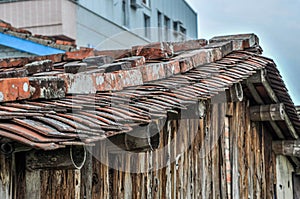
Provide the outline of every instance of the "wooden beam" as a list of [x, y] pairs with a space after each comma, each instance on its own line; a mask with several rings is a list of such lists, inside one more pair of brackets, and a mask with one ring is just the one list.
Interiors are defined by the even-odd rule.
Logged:
[[284, 105], [281, 103], [279, 104], [274, 104], [266, 105], [254, 106], [250, 107], [250, 117], [252, 121], [283, 121], [285, 118], [283, 113], [284, 109]]
[[293, 138], [298, 139], [299, 137], [292, 123], [286, 113], [284, 109], [283, 115], [284, 115], [286, 125], [287, 125], [290, 132]]
[[259, 104], [264, 104], [263, 100], [262, 99], [258, 93], [254, 85], [251, 83], [247, 81], [247, 84], [246, 82], [248, 89], [249, 89], [251, 94], [256, 102]]
[[[246, 83], [248, 88], [249, 88], [251, 94], [254, 98], [257, 103], [261, 105], [265, 104], [264, 103], [262, 99], [258, 93], [255, 87], [252, 82], [255, 82], [259, 80], [260, 78], [261, 80], [261, 76], [256, 74], [257, 77], [253, 79], [252, 80], [252, 81], [248, 81], [248, 79]], [[285, 138], [282, 132], [276, 123], [277, 122], [271, 121], [269, 121], [269, 122], [278, 138], [283, 139]], [[251, 78], [249, 79], [251, 80]]]
[[63, 169], [81, 169], [83, 166], [85, 162], [86, 158], [86, 150], [84, 146], [72, 146], [67, 148], [57, 150], [55, 151], [56, 152], [52, 151], [32, 150], [32, 151], [26, 153], [26, 168], [30, 170], [41, 169], [52, 169], [56, 170]]
[[126, 151], [137, 152], [141, 152], [152, 151], [158, 148], [160, 141], [160, 133], [161, 127], [160, 129], [159, 121], [155, 121], [145, 126], [139, 126], [135, 128], [134, 129], [134, 130], [128, 133], [119, 134], [111, 137], [107, 140], [107, 148], [110, 153], [118, 153]]
[[274, 121], [269, 121], [269, 122], [273, 129], [275, 133], [278, 137], [278, 138], [283, 139], [285, 139], [285, 137], [283, 133], [279, 127], [278, 126], [276, 122]]
[[300, 157], [300, 140], [285, 140], [283, 141], [273, 141], [272, 146], [273, 152], [277, 155], [282, 155], [294, 157]]
[[250, 84], [261, 83], [265, 78], [264, 79], [265, 73], [266, 73], [264, 69], [262, 69], [258, 71], [257, 72], [247, 79], [247, 82]]

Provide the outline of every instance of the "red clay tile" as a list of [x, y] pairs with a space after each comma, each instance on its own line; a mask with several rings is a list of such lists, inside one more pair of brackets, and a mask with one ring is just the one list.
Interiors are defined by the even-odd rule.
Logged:
[[174, 42], [172, 43], [174, 51], [175, 52], [181, 52], [186, 51], [199, 49], [207, 45], [208, 41], [204, 39], [199, 39], [197, 40], [192, 40], [180, 42]]
[[93, 49], [89, 48], [84, 48], [86, 49], [77, 50], [79, 51], [70, 52], [66, 52], [63, 58], [64, 61], [75, 61], [84, 59], [88, 57], [95, 56]]
[[130, 62], [115, 62], [117, 63], [107, 64], [97, 67], [100, 69], [103, 69], [105, 73], [108, 73], [117, 71], [130, 69], [132, 67]]
[[21, 67], [28, 63], [29, 62], [28, 58], [4, 58], [6, 59], [1, 59], [0, 62], [0, 68], [4, 68], [17, 67]]
[[223, 42], [211, 43], [204, 47], [206, 49], [216, 49], [220, 50], [220, 51], [222, 55], [222, 57], [224, 57], [233, 51], [233, 45], [232, 41], [225, 41]]
[[89, 66], [101, 66], [105, 64], [108, 64], [113, 63], [114, 59], [113, 57], [106, 55], [100, 55], [98, 56], [88, 57], [82, 60], [85, 63]]
[[132, 49], [132, 55], [135, 56], [143, 56], [147, 59], [145, 60], [156, 59], [166, 59], [172, 57], [174, 52], [172, 44], [168, 42], [158, 42], [156, 43], [152, 43], [147, 45], [139, 46], [133, 46]]
[[21, 68], [11, 68], [4, 70], [3, 69], [0, 73], [0, 78], [11, 78], [22, 77], [26, 77], [28, 74], [27, 70], [23, 67]]
[[6, 22], [1, 20], [0, 23], [0, 27], [5, 28], [11, 28], [12, 27], [11, 24], [10, 24]]
[[156, 63], [152, 64], [148, 64], [141, 67], [140, 68], [142, 74], [143, 80], [143, 82], [147, 82], [157, 80], [162, 79], [166, 77], [166, 71], [164, 65], [161, 63]]
[[0, 79], [0, 102], [5, 102], [18, 100], [27, 99], [30, 97], [30, 90], [29, 81], [27, 77], [23, 78], [14, 78], [4, 79]]
[[208, 41], [211, 43], [215, 43], [227, 41], [232, 41], [233, 43], [233, 50], [243, 50], [247, 48], [253, 47], [253, 46], [258, 44], [259, 42], [259, 41], [258, 37], [254, 34], [241, 34], [237, 35], [233, 35], [223, 36], [214, 37]]
[[178, 74], [182, 71], [180, 69], [180, 65], [179, 61], [175, 60], [174, 61], [170, 61], [162, 63], [164, 68], [165, 68], [165, 71], [166, 77], [170, 77], [176, 74]]
[[85, 63], [74, 62], [70, 62], [68, 63], [63, 66], [64, 68], [64, 72], [67, 73], [71, 73], [75, 74], [81, 72], [83, 72], [87, 70], [87, 64]]
[[59, 45], [67, 45], [71, 46], [74, 45], [74, 42], [67, 41], [63, 40], [56, 40], [55, 43]]
[[131, 57], [132, 56], [131, 53], [131, 49], [122, 49], [120, 50], [100, 50], [102, 51], [95, 50], [94, 54], [96, 55], [94, 56], [99, 56], [104, 55], [109, 56], [115, 59], [119, 59], [127, 57]]
[[132, 56], [134, 57], [123, 58], [115, 61], [120, 62], [129, 62], [131, 63], [131, 67], [136, 67], [144, 65], [146, 62], [145, 57], [143, 56]]

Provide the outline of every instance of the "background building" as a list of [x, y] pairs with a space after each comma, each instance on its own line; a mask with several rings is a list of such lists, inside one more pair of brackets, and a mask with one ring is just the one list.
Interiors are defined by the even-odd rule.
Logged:
[[197, 13], [189, 6], [185, 0], [101, 0], [79, 0], [75, 1], [71, 0], [20, 0], [12, 1], [2, 0], [0, 8], [0, 18], [19, 28], [24, 28], [36, 34], [61, 36], [65, 36], [76, 40], [78, 46], [96, 47], [98, 49], [104, 49], [125, 48], [137, 44], [147, 43], [151, 41], [176, 41], [183, 40], [187, 38], [197, 38]]

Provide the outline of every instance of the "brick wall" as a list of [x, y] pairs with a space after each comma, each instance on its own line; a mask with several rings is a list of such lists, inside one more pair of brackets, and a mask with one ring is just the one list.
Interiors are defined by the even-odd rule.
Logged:
[[3, 58], [21, 57], [28, 57], [33, 55], [25, 52], [19, 51], [15, 49], [1, 45], [0, 46], [0, 59]]

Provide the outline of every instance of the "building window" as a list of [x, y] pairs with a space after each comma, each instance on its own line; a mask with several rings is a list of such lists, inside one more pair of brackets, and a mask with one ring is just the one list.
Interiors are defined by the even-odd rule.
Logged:
[[181, 26], [180, 25], [180, 30], [179, 30], [181, 35], [181, 39], [182, 41], [186, 40], [186, 28], [185, 28]]
[[142, 0], [143, 4], [147, 6], [148, 7], [150, 7], [150, 0]]
[[157, 14], [158, 25], [157, 23], [158, 30], [158, 40], [161, 41], [162, 41], [162, 13], [158, 11]]
[[145, 37], [150, 38], [150, 16], [149, 16], [145, 14], [144, 15], [144, 25], [145, 33]]
[[178, 30], [178, 23], [179, 22], [175, 21], [173, 23], [173, 28], [174, 32], [177, 32]]
[[180, 27], [180, 33], [184, 35], [186, 35], [186, 28], [185, 28], [181, 26]]
[[127, 0], [122, 0], [122, 25], [128, 27], [129, 23], [128, 16]]
[[170, 39], [170, 17], [169, 19], [166, 15], [164, 18], [164, 25], [165, 39], [164, 37], [165, 41], [169, 41]]

